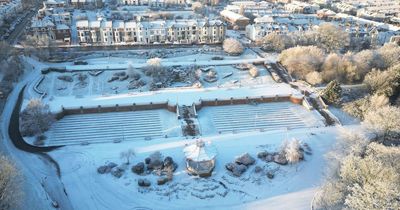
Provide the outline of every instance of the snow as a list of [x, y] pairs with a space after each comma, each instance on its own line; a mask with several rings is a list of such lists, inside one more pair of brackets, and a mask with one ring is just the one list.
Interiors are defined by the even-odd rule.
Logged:
[[[220, 135], [204, 138], [205, 141], [211, 141], [218, 150], [219, 154], [216, 159], [216, 165], [212, 177], [205, 179], [201, 179], [188, 175], [185, 171], [185, 158], [183, 148], [195, 140], [169, 139], [161, 139], [150, 141], [123, 142], [119, 144], [104, 144], [84, 146], [73, 146], [65, 147], [50, 153], [59, 162], [62, 173], [62, 178], [74, 209], [129, 209], [143, 207], [155, 209], [263, 209], [267, 207], [273, 209], [309, 209], [313, 198], [315, 188], [321, 181], [325, 164], [323, 156], [333, 145], [335, 139], [336, 127], [329, 128], [292, 130], [287, 133], [278, 131]], [[286, 135], [297, 138], [310, 145], [313, 151], [313, 155], [306, 155], [306, 160], [296, 165], [279, 166], [274, 163], [265, 163], [258, 159], [255, 164], [267, 170], [276, 170], [275, 178], [270, 180], [265, 176], [255, 173], [252, 165], [241, 178], [232, 177], [225, 169], [224, 164], [233, 161], [236, 156], [248, 152], [254, 157], [256, 153], [263, 150], [274, 151], [279, 147]], [[114, 178], [109, 174], [99, 175], [96, 171], [97, 167], [109, 161], [120, 163], [119, 153], [132, 147], [136, 153], [133, 164], [143, 160], [150, 154], [159, 150], [164, 156], [170, 156], [180, 165], [174, 175], [173, 181], [163, 186], [155, 185], [156, 175], [137, 175], [130, 172], [130, 165], [121, 179]], [[150, 188], [139, 188], [136, 181], [140, 178], [146, 178], [153, 182]]]
[[228, 133], [249, 132], [253, 131], [262, 132], [273, 130], [300, 129], [315, 127], [322, 127], [324, 126], [322, 118], [316, 111], [308, 111], [306, 108], [299, 105], [288, 102], [276, 102], [274, 103], [267, 103], [255, 105], [232, 105], [228, 106], [206, 107], [202, 109], [198, 112], [201, 131], [204, 135], [214, 135], [218, 133]]
[[75, 97], [74, 96], [58, 97], [47, 99], [51, 110], [56, 113], [61, 111], [62, 107], [67, 108], [79, 108], [80, 106], [87, 107], [97, 107], [98, 105], [105, 106], [114, 106], [117, 104], [121, 106], [126, 105], [132, 105], [133, 103], [140, 104], [148, 104], [151, 102], [154, 104], [167, 102], [172, 105], [178, 104], [183, 105], [191, 105], [200, 101], [201, 100], [215, 100], [216, 98], [220, 100], [228, 100], [232, 97], [237, 99], [240, 98], [244, 99], [247, 97], [252, 98], [264, 96], [265, 98], [269, 98], [277, 96], [281, 96], [285, 97], [297, 92], [288, 85], [281, 83], [283, 84], [263, 85], [247, 87], [217, 88], [191, 89], [169, 89], [138, 93], [132, 93], [112, 95], [105, 95], [103, 96], [99, 95]]
[[[49, 172], [49, 168], [39, 164], [40, 168], [50, 174], [48, 178], [40, 177], [45, 183], [46, 190], [52, 193], [52, 199], [59, 200], [63, 206], [73, 205], [70, 209], [100, 210], [105, 209], [136, 209], [140, 208], [161, 209], [255, 209], [309, 209], [316, 189], [323, 178], [325, 162], [323, 156], [335, 142], [337, 127], [324, 127], [322, 117], [315, 111], [309, 111], [300, 105], [289, 102], [272, 102], [270, 103], [208, 107], [202, 107], [198, 113], [199, 137], [183, 137], [180, 122], [175, 114], [166, 110], [156, 110], [87, 114], [68, 115], [56, 122], [47, 133], [46, 145], [68, 145], [49, 153], [60, 165], [61, 175], [60, 180]], [[236, 59], [228, 56], [223, 61], [210, 61], [211, 54], [195, 54], [162, 60], [164, 65], [186, 65], [201, 62], [206, 67], [214, 67], [220, 78], [233, 71], [233, 76], [222, 79], [216, 84], [205, 84], [203, 88], [167, 88], [156, 91], [143, 91], [130, 92], [121, 88], [117, 95], [108, 90], [103, 80], [113, 73], [107, 71], [95, 78], [88, 76], [88, 86], [77, 88], [57, 79], [58, 73], [49, 73], [40, 88], [49, 94], [44, 100], [53, 112], [59, 112], [61, 107], [70, 108], [124, 105], [158, 103], [168, 103], [172, 105], [191, 105], [202, 100], [228, 100], [232, 97], [236, 99], [298, 95], [298, 91], [283, 83], [275, 83], [265, 69], [259, 65], [260, 77], [253, 80], [244, 72], [234, 69], [231, 64], [258, 60], [263, 61], [275, 58], [260, 58], [252, 52]], [[252, 165], [239, 179], [226, 171], [225, 165], [246, 152], [255, 158], [258, 152], [266, 150], [270, 152], [278, 151], [283, 140], [290, 137], [298, 139], [308, 144], [313, 151], [313, 155], [306, 155], [305, 160], [297, 164], [282, 166], [257, 159], [256, 165], [262, 168], [262, 173], [256, 173]], [[185, 170], [185, 155], [184, 148], [199, 139], [211, 143], [216, 149], [207, 154], [214, 158], [217, 151], [215, 170], [210, 178], [200, 178], [188, 175]], [[174, 173], [173, 180], [162, 186], [156, 185], [156, 180], [160, 177], [154, 174], [138, 175], [131, 172], [131, 167], [156, 151], [160, 151], [164, 157], [171, 156], [179, 167]], [[42, 63], [32, 59], [25, 59], [37, 69], [53, 66], [75, 68], [85, 71], [97, 66], [109, 65], [114, 68], [123, 65], [133, 64], [138, 69], [147, 60], [139, 57], [134, 58], [114, 57], [108, 59], [88, 57], [89, 65], [74, 66], [69, 63]], [[99, 175], [96, 168], [113, 161], [126, 171], [119, 180], [110, 174]], [[30, 77], [24, 103], [30, 98], [36, 96], [32, 88], [40, 75], [38, 71]], [[133, 148], [136, 155], [128, 166], [124, 164], [125, 160], [120, 159], [120, 153]], [[148, 188], [137, 187], [137, 182], [141, 177], [152, 181], [152, 186]], [[59, 192], [59, 185], [64, 186], [68, 200]], [[272, 180], [265, 175], [268, 171], [276, 173]], [[56, 91], [56, 87], [67, 86], [66, 90]], [[231, 85], [232, 80], [240, 80], [239, 84]], [[36, 162], [29, 160], [32, 165], [36, 166]], [[197, 61], [195, 55], [200, 55]]]
[[206, 161], [213, 160], [217, 155], [217, 151], [215, 147], [209, 142], [205, 142], [200, 140], [184, 148], [185, 157], [188, 159], [198, 162], [202, 161]]
[[47, 137], [46, 145], [74, 145], [98, 143], [107, 143], [127, 141], [150, 140], [156, 138], [160, 138], [181, 136], [181, 128], [175, 114], [166, 110], [151, 110], [149, 111], [119, 112], [113, 113], [70, 115], [65, 117], [53, 124], [49, 131], [45, 133]]

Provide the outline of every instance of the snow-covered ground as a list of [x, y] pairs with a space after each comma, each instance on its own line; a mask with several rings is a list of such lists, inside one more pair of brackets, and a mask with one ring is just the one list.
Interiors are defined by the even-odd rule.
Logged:
[[148, 140], [156, 138], [176, 137], [181, 135], [181, 128], [175, 114], [167, 111], [168, 110], [153, 110], [149, 111], [121, 112], [96, 114], [71, 115], [67, 116], [53, 124], [50, 130], [46, 134], [47, 138], [46, 145], [73, 145], [99, 143], [107, 143], [127, 141]]
[[[324, 127], [321, 116], [317, 112], [307, 110], [303, 107], [289, 102], [275, 102], [255, 105], [235, 105], [215, 107], [203, 107], [198, 113], [201, 136], [205, 141], [211, 141], [219, 151], [214, 172], [210, 178], [200, 178], [188, 175], [185, 170], [184, 146], [196, 139], [183, 137], [179, 121], [174, 113], [163, 110], [159, 110], [73, 115], [67, 116], [55, 123], [47, 134], [46, 145], [68, 145], [49, 154], [60, 164], [62, 182], [74, 209], [96, 210], [107, 209], [167, 209], [309, 209], [315, 190], [322, 178], [325, 163], [323, 156], [335, 142], [336, 127]], [[124, 105], [158, 103], [168, 103], [172, 105], [191, 105], [202, 100], [228, 99], [232, 98], [288, 96], [299, 93], [287, 84], [275, 83], [264, 68], [260, 68], [260, 77], [252, 80], [247, 73], [234, 69], [231, 63], [251, 62], [255, 60], [265, 61], [272, 58], [261, 58], [254, 54], [248, 53], [245, 58], [226, 58], [221, 61], [212, 61], [210, 56], [196, 54], [163, 60], [163, 65], [187, 65], [201, 62], [206, 66], [213, 66], [220, 76], [233, 72], [232, 76], [222, 79], [215, 84], [206, 84], [201, 88], [178, 88], [174, 87], [153, 91], [144, 90], [133, 92], [123, 88], [123, 81], [108, 85], [105, 80], [113, 73], [107, 71], [96, 78], [88, 76], [88, 86], [77, 89], [75, 85], [60, 81], [55, 73], [49, 73], [40, 88], [49, 94], [44, 99], [54, 113], [60, 111], [61, 107], [70, 108]], [[225, 164], [233, 161], [235, 157], [246, 152], [255, 157], [258, 152], [265, 150], [272, 152], [277, 151], [285, 138], [297, 138], [308, 144], [313, 151], [313, 155], [306, 155], [305, 160], [298, 164], [282, 166], [257, 159], [256, 165], [262, 167], [262, 172], [256, 173], [253, 164], [241, 178], [231, 176], [225, 168]], [[160, 187], [155, 183], [158, 176], [151, 174], [139, 176], [131, 172], [131, 165], [144, 160], [147, 156], [158, 150], [165, 156], [171, 156], [179, 165], [172, 181]], [[41, 63], [31, 59], [26, 60], [38, 68], [53, 66], [89, 70], [93, 67], [132, 65], [138, 69], [147, 59], [137, 60], [117, 57], [105, 58], [86, 58], [90, 65], [75, 66], [70, 63]], [[114, 162], [126, 168], [124, 175], [118, 179], [109, 174], [98, 175], [96, 168], [109, 162]], [[136, 155], [129, 166], [123, 165], [124, 160], [120, 159], [120, 153], [129, 149], [135, 149]], [[35, 77], [27, 87], [24, 104], [29, 98], [37, 97], [32, 89], [39, 77]], [[138, 178], [146, 178], [152, 181], [152, 186], [148, 188], [137, 187]], [[114, 84], [120, 86], [118, 93], [109, 91]], [[269, 179], [265, 174], [269, 171], [275, 172], [275, 178]], [[239, 86], [232, 81], [239, 80]]]
[[[84, 146], [69, 146], [50, 153], [60, 164], [63, 182], [66, 187], [66, 191], [75, 209], [96, 210], [107, 209], [136, 209], [140, 207], [147, 207], [143, 209], [266, 209], [310, 209], [315, 189], [321, 181], [325, 164], [323, 156], [335, 141], [336, 127], [329, 128], [289, 130], [288, 132], [276, 131], [220, 135], [204, 138], [205, 141], [210, 141], [216, 146], [218, 153], [215, 169], [211, 178], [199, 178], [188, 175], [185, 171], [183, 147], [194, 140], [170, 139], [161, 139], [149, 141], [141, 140], [116, 144], [99, 144]], [[255, 166], [251, 166], [240, 179], [231, 175], [225, 169], [225, 163], [233, 161], [235, 157], [248, 151], [255, 158], [257, 153], [264, 150], [271, 151], [276, 151], [287, 136], [297, 138], [310, 145], [314, 154], [305, 156], [305, 160], [298, 164], [282, 166], [272, 163], [267, 163], [257, 159], [256, 164], [264, 169], [260, 174], [254, 171]], [[171, 156], [179, 165], [174, 175], [173, 181], [163, 186], [156, 185], [157, 175], [136, 175], [130, 171], [130, 167], [156, 151], [160, 151], [164, 156]], [[121, 164], [125, 161], [119, 158], [119, 153], [128, 149], [134, 149], [136, 154], [122, 177], [118, 179], [109, 174], [100, 175], [96, 171], [97, 167], [108, 162]], [[148, 188], [137, 187], [138, 178], [146, 178], [152, 181], [152, 186]], [[275, 171], [275, 178], [269, 180], [265, 174], [268, 170]]]
[[267, 103], [255, 105], [232, 105], [228, 106], [206, 107], [198, 112], [201, 130], [204, 135], [211, 135], [219, 133], [233, 133], [255, 131], [262, 131], [294, 129], [298, 129], [314, 127], [323, 127], [324, 125], [320, 115], [315, 111], [310, 111], [299, 105], [288, 102], [278, 102], [274, 103]]
[[[80, 84], [75, 73], [57, 73], [53, 72], [45, 75], [45, 78], [38, 88], [40, 90], [46, 92], [49, 97], [64, 96], [71, 96], [80, 97], [94, 95], [100, 95], [121, 93], [149, 91], [148, 83], [150, 83], [151, 79], [142, 74], [142, 80], [147, 82], [147, 85], [137, 89], [133, 89], [129, 90], [128, 87], [132, 79], [128, 79], [124, 81], [117, 80], [112, 82], [108, 82], [115, 72], [113, 71], [106, 71], [97, 76], [92, 76], [87, 73], [82, 73], [88, 77], [85, 81], [86, 85], [80, 85]], [[212, 68], [218, 73], [218, 82], [210, 83], [201, 80], [203, 87], [233, 87], [257, 85], [268, 84], [275, 84], [267, 70], [262, 65], [257, 66], [260, 75], [256, 78], [252, 78], [247, 71], [241, 71], [228, 64], [227, 66], [216, 66]], [[58, 79], [59, 76], [70, 76], [75, 80], [72, 82], [68, 82]], [[190, 86], [190, 84], [177, 84], [173, 83], [172, 86]], [[205, 77], [206, 73], [202, 73], [201, 77]]]

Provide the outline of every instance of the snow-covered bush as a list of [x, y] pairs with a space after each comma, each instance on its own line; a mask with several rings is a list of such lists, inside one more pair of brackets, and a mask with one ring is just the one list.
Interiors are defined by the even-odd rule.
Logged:
[[398, 91], [399, 91], [400, 83], [400, 65], [397, 65], [385, 71], [374, 70], [367, 74], [364, 80], [364, 82], [373, 94], [374, 93], [379, 94], [379, 95], [383, 94], [389, 97], [393, 95]]
[[311, 72], [307, 74], [305, 78], [307, 82], [311, 84], [312, 85], [317, 85], [321, 83], [322, 83], [322, 77], [320, 73], [315, 71], [313, 72]]
[[388, 68], [397, 64], [399, 64], [400, 60], [400, 48], [397, 44], [393, 43], [387, 43], [382, 47], [377, 50], [378, 54], [379, 54], [383, 61], [383, 69], [384, 69]]
[[379, 137], [384, 141], [392, 135], [396, 135], [397, 136], [400, 132], [400, 108], [392, 106], [384, 106], [377, 109], [371, 110], [365, 114], [365, 118], [363, 123], [368, 129]]
[[135, 80], [141, 79], [140, 78], [141, 76], [139, 72], [134, 69], [132, 65], [129, 64], [127, 69], [127, 73], [129, 76], [131, 78]]
[[274, 33], [271, 33], [267, 35], [261, 40], [262, 44], [262, 49], [268, 51], [273, 51], [280, 52], [284, 50], [294, 46], [294, 42], [292, 38], [291, 37], [287, 35]]
[[[339, 138], [350, 138], [343, 141], [339, 141], [340, 147], [335, 148], [336, 157], [337, 166], [334, 170], [330, 178], [316, 195], [314, 205], [315, 209], [400, 209], [400, 200], [397, 198], [400, 193], [400, 159], [400, 148], [395, 146], [385, 146], [379, 143], [362, 140], [361, 143], [359, 140], [365, 137], [356, 137], [352, 134], [352, 131], [348, 131], [346, 135]], [[351, 145], [362, 149], [347, 149]], [[365, 145], [360, 148], [357, 144]]]
[[381, 107], [389, 105], [389, 98], [384, 95], [379, 95], [375, 94], [375, 95], [362, 98], [355, 101], [350, 102], [343, 105], [343, 110], [349, 114], [362, 120], [364, 119], [364, 115], [371, 110], [375, 110], [381, 108]]
[[192, 10], [197, 13], [201, 13], [200, 14], [204, 12], [204, 7], [202, 3], [200, 2], [194, 2], [192, 5]]
[[225, 52], [231, 55], [239, 55], [243, 53], [244, 52], [244, 48], [242, 44], [237, 40], [233, 38], [227, 38], [229, 39], [225, 39], [223, 43], [223, 48]]
[[26, 108], [21, 112], [20, 117], [20, 131], [23, 136], [30, 136], [39, 135], [48, 130], [55, 119], [53, 115], [50, 111], [49, 106], [42, 103], [41, 99], [33, 99], [29, 101], [29, 102]]
[[301, 150], [300, 141], [297, 139], [293, 139], [284, 144], [284, 146], [283, 150], [286, 158], [288, 162], [292, 164], [295, 163], [299, 162], [302, 158], [303, 160], [303, 151]]
[[4, 210], [19, 209], [18, 206], [20, 203], [22, 196], [21, 181], [21, 177], [16, 167], [9, 159], [4, 156], [0, 155], [0, 209]]
[[249, 70], [249, 72], [250, 76], [254, 78], [258, 76], [259, 75], [259, 71], [257, 67], [256, 66], [252, 66]]
[[325, 59], [325, 55], [324, 51], [317, 47], [313, 46], [301, 47], [295, 47], [282, 51], [278, 58], [281, 63], [286, 67], [290, 74], [300, 79], [304, 79], [307, 74], [315, 71], [319, 71]]

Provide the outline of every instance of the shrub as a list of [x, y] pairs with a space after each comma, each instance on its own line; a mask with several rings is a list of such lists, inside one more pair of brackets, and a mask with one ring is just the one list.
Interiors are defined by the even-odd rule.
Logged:
[[322, 83], [322, 78], [321, 73], [317, 72], [311, 72], [307, 74], [305, 78], [307, 82], [311, 84], [312, 85], [317, 85]]
[[259, 75], [259, 71], [257, 67], [253, 66], [249, 69], [249, 72], [250, 76], [254, 78], [258, 76]]
[[237, 40], [232, 38], [227, 38], [229, 39], [225, 39], [223, 43], [223, 48], [225, 52], [231, 55], [239, 55], [243, 53], [244, 52], [244, 48], [242, 44]]
[[22, 136], [30, 136], [39, 135], [48, 130], [55, 119], [53, 115], [50, 111], [49, 106], [42, 103], [40, 99], [33, 99], [29, 101], [29, 102], [26, 108], [21, 112], [20, 117], [20, 128]]

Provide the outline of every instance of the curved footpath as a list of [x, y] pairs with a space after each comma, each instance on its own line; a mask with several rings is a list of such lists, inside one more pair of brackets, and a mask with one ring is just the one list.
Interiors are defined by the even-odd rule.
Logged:
[[55, 161], [51, 159], [51, 157], [47, 154], [44, 152], [49, 152], [62, 146], [39, 147], [31, 145], [27, 143], [26, 143], [21, 134], [19, 128], [19, 119], [20, 109], [22, 104], [23, 98], [23, 93], [26, 86], [24, 86], [20, 92], [18, 96], [18, 98], [11, 115], [10, 118], [8, 129], [8, 134], [11, 141], [15, 147], [19, 149], [27, 152], [39, 154], [45, 156], [57, 165]]
[[19, 128], [19, 109], [23, 99], [23, 88], [41, 73], [37, 70], [27, 73], [24, 79], [16, 85], [8, 97], [1, 117], [1, 139], [0, 144], [1, 150], [9, 156], [16, 164], [24, 180], [23, 184], [24, 196], [21, 202], [20, 209], [39, 209], [43, 210], [50, 209], [55, 209], [51, 206], [52, 201], [56, 201], [62, 209], [68, 210], [73, 209], [59, 176], [60, 171], [47, 153], [43, 153], [56, 149], [54, 148], [38, 148], [27, 144], [22, 138], [18, 130]]

